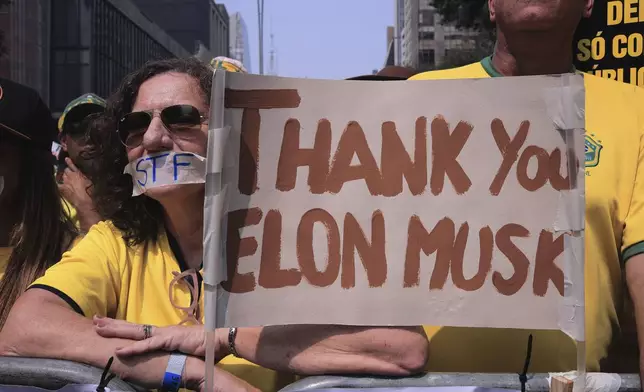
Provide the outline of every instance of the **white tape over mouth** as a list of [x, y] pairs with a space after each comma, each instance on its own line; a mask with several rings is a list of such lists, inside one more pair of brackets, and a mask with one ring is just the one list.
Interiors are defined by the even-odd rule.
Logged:
[[168, 151], [159, 153], [148, 155], [131, 162], [125, 167], [124, 172], [132, 177], [133, 185], [133, 197], [138, 196], [144, 193], [149, 189], [171, 185], [186, 184], [196, 184], [205, 183], [206, 173], [206, 158], [196, 154], [188, 152], [173, 152]]

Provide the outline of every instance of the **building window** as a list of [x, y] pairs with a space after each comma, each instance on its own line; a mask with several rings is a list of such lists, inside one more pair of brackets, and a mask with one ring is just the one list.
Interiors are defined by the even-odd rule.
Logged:
[[435, 35], [434, 32], [428, 32], [423, 31], [419, 32], [419, 40], [433, 40], [435, 39]]
[[425, 50], [420, 50], [418, 54], [419, 68], [432, 67], [435, 65], [435, 51], [432, 49], [429, 49]]
[[113, 6], [105, 2], [96, 2], [101, 5], [95, 14], [96, 22], [93, 37], [94, 41], [93, 62], [94, 66], [93, 81], [95, 92], [102, 96], [109, 96], [128, 73], [136, 69], [149, 60], [175, 57]]
[[420, 25], [433, 26], [434, 24], [434, 19], [435, 11], [433, 10], [421, 10], [419, 14], [419, 23]]

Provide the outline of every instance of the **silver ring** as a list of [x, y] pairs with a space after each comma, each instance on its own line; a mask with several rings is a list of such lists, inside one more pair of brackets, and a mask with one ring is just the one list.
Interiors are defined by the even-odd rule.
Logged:
[[152, 327], [153, 326], [145, 324], [147, 325], [143, 325], [144, 339], [149, 339], [152, 335]]

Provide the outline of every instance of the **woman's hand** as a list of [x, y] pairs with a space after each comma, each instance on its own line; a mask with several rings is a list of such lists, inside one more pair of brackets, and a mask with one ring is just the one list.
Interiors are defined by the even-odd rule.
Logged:
[[[117, 338], [137, 340], [134, 344], [117, 349], [115, 353], [119, 356], [133, 356], [156, 351], [167, 351], [171, 352], [178, 351], [188, 355], [204, 358], [206, 350], [206, 333], [203, 326], [185, 326], [151, 327], [149, 337], [146, 338], [144, 326], [120, 320], [95, 316], [93, 319], [96, 331], [101, 336], [107, 338]], [[216, 363], [228, 354], [227, 339], [223, 336], [225, 331], [217, 330], [215, 334], [215, 357]]]
[[92, 183], [76, 166], [70, 158], [64, 158], [67, 165], [62, 175], [62, 179], [63, 183], [59, 185], [59, 189], [65, 198], [77, 209], [93, 209], [93, 204], [91, 192]]

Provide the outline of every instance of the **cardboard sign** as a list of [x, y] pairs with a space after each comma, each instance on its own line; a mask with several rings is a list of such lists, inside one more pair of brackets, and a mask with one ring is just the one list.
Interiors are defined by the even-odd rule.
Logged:
[[591, 18], [582, 20], [577, 30], [574, 51], [574, 64], [580, 70], [615, 80], [637, 85], [644, 86], [644, 0], [596, 0]]
[[[583, 238], [584, 204], [584, 94], [583, 75], [574, 75], [473, 80], [385, 82], [322, 81], [235, 74], [225, 74], [225, 88], [215, 82], [212, 113], [223, 110], [228, 141], [216, 140], [211, 132], [208, 161], [224, 163], [208, 164], [207, 190], [217, 176], [225, 199], [219, 212], [206, 206], [206, 237], [223, 239], [223, 256], [206, 251], [206, 287], [220, 283], [216, 306], [218, 326], [249, 326], [283, 324], [429, 325], [547, 329], [564, 329], [566, 322], [578, 325], [583, 336]], [[225, 263], [225, 275], [217, 277], [216, 263]]]

